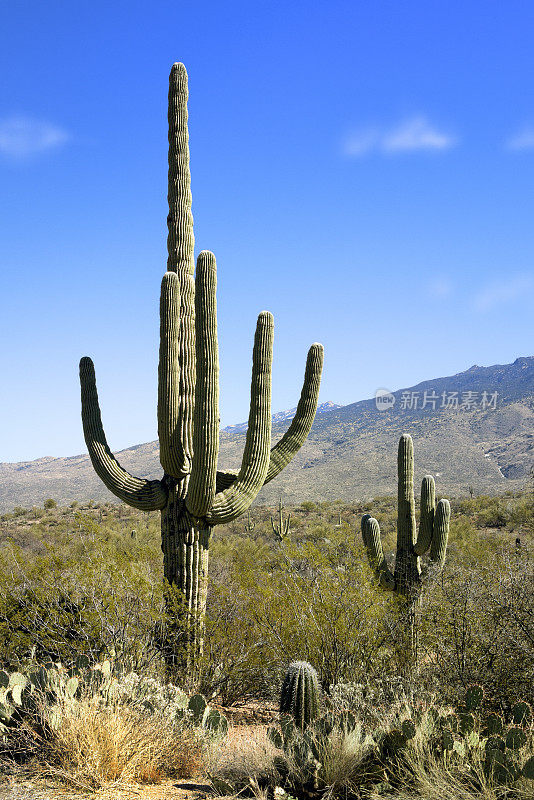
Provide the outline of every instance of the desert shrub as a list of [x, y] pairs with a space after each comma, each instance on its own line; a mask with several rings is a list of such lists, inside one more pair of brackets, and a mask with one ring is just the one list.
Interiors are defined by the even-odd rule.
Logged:
[[530, 493], [516, 500], [510, 513], [510, 524], [515, 527], [518, 527], [529, 532], [534, 532], [534, 495]]
[[[359, 531], [359, 517], [371, 504], [343, 508], [343, 526], [338, 529], [335, 503], [324, 509], [314, 504], [292, 511], [291, 534], [282, 544], [276, 541], [269, 526], [272, 508], [260, 506], [253, 508], [254, 530], [245, 534], [242, 519], [215, 531], [212, 544], [204, 657], [199, 674], [189, 676], [188, 692], [196, 688], [228, 705], [258, 698], [277, 700], [279, 680], [289, 660], [306, 659], [317, 668], [324, 688], [343, 683], [374, 687], [393, 681], [404, 669], [406, 634], [400, 623], [399, 600], [378, 587], [368, 569]], [[54, 513], [56, 528], [47, 530], [50, 515], [38, 522], [33, 514], [4, 515], [0, 543], [0, 662], [13, 668], [33, 651], [43, 658], [59, 659], [68, 664], [81, 652], [96, 660], [108, 655], [123, 660], [127, 669], [156, 674], [163, 666], [158, 640], [163, 593], [158, 515], [105, 505], [102, 522], [99, 508]], [[419, 613], [420, 634], [418, 687], [450, 697], [470, 682], [482, 683], [496, 705], [523, 695], [524, 686], [533, 684], [533, 555], [529, 537], [531, 494], [503, 499], [478, 497], [454, 501], [446, 571], [424, 592]], [[388, 560], [395, 546], [396, 504], [393, 497], [380, 497], [371, 506], [380, 518]], [[506, 515], [508, 530], [487, 532], [479, 523], [496, 512]], [[522, 546], [517, 550], [508, 528], [523, 525]]]
[[200, 694], [189, 697], [177, 686], [134, 673], [124, 673], [109, 661], [91, 665], [87, 657], [81, 656], [69, 670], [60, 664], [29, 662], [22, 672], [0, 672], [0, 750], [34, 768], [81, 788], [92, 789], [119, 782], [157, 782], [165, 777], [188, 777], [197, 772], [207, 750], [215, 748], [227, 734], [228, 722], [220, 712], [210, 707]]
[[358, 548], [347, 542], [344, 531], [329, 529], [330, 540], [307, 538], [272, 548], [251, 540], [225, 540], [214, 546], [214, 560], [208, 603], [208, 615], [205, 649], [209, 669], [204, 674], [203, 692], [213, 691], [226, 702], [237, 702], [250, 696], [276, 698], [279, 679], [289, 661], [304, 659], [316, 666], [324, 688], [344, 680], [355, 680], [380, 671], [386, 663], [388, 669], [396, 670], [403, 653], [396, 652], [396, 597], [377, 588]]
[[79, 530], [43, 543], [43, 552], [27, 554], [13, 546], [0, 551], [0, 650], [2, 663], [8, 667], [16, 667], [20, 660], [33, 655], [39, 659], [73, 663], [80, 653], [95, 661], [106, 655], [120, 659], [129, 669], [147, 668], [158, 656], [151, 645], [155, 623], [161, 613], [162, 589], [160, 581], [154, 579], [152, 562], [135, 542], [128, 542], [129, 552], [117, 546], [106, 531], [102, 531], [94, 524], [81, 520]]
[[450, 559], [440, 580], [424, 598], [423, 627], [422, 637], [426, 655], [424, 669], [430, 680], [432, 676], [442, 692], [453, 694], [471, 683], [477, 683], [484, 687], [487, 697], [497, 706], [526, 697], [531, 703], [534, 698], [534, 593], [533, 589], [534, 561], [532, 550], [524, 546], [519, 552], [509, 548], [491, 547], [488, 541], [472, 543], [470, 554], [464, 548], [463, 559]]

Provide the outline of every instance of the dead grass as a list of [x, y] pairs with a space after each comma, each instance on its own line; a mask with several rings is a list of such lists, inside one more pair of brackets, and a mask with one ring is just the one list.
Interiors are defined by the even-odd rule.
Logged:
[[128, 784], [157, 784], [169, 777], [188, 778], [199, 774], [203, 762], [201, 741], [195, 732], [186, 728], [179, 731], [164, 715], [148, 714], [124, 706], [100, 707], [87, 697], [76, 700], [68, 700], [54, 707], [54, 726], [46, 725], [49, 708], [40, 709], [45, 723], [46, 735], [36, 737], [36, 758], [33, 763], [33, 774], [46, 776], [81, 790], [92, 790]]
[[274, 783], [277, 776], [277, 772], [274, 766], [274, 758], [278, 752], [266, 735], [267, 727], [260, 725], [252, 726], [238, 726], [230, 728], [227, 738], [216, 748], [211, 751], [207, 764], [207, 771], [216, 789], [223, 784], [228, 784], [236, 793], [250, 787], [256, 795], [259, 787]]
[[519, 778], [509, 789], [494, 784], [484, 770], [482, 751], [472, 750], [469, 757], [469, 766], [456, 763], [448, 765], [443, 756], [433, 752], [416, 738], [414, 745], [406, 750], [403, 759], [403, 764], [399, 763], [400, 772], [397, 780], [402, 784], [404, 775], [406, 788], [395, 789], [388, 793], [371, 793], [368, 800], [502, 800], [507, 797], [517, 800], [534, 800], [534, 782]]

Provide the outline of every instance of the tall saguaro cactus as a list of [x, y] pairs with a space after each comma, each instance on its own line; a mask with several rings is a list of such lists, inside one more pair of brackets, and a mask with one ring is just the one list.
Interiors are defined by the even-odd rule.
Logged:
[[188, 97], [187, 71], [179, 62], [172, 67], [169, 84], [168, 261], [161, 287], [158, 387], [158, 432], [163, 479], [151, 481], [134, 477], [121, 467], [107, 445], [101, 420], [93, 363], [89, 357], [80, 359], [82, 416], [85, 439], [94, 469], [110, 491], [127, 504], [146, 511], [160, 510], [165, 579], [182, 593], [189, 627], [181, 662], [191, 666], [202, 649], [202, 626], [206, 600], [210, 533], [214, 525], [229, 522], [246, 511], [264, 484], [276, 477], [298, 451], [309, 433], [316, 411], [323, 360], [323, 347], [314, 343], [309, 350], [302, 391], [294, 419], [282, 439], [271, 449], [271, 374], [274, 318], [264, 310], [258, 317], [253, 350], [250, 413], [241, 467], [238, 473], [217, 471], [219, 440], [219, 373], [216, 306], [216, 262], [213, 253], [204, 250], [197, 258], [195, 275], [193, 222], [190, 184], [187, 101]]
[[379, 523], [369, 514], [363, 515], [361, 523], [363, 540], [366, 548], [370, 564], [378, 580], [383, 587], [394, 591], [407, 601], [407, 616], [411, 641], [412, 658], [417, 659], [417, 633], [415, 625], [415, 611], [422, 587], [430, 571], [423, 571], [420, 557], [429, 551], [434, 573], [442, 569], [445, 561], [450, 521], [450, 505], [448, 500], [442, 498], [436, 506], [434, 477], [428, 475], [423, 478], [421, 492], [419, 532], [416, 525], [414, 486], [414, 450], [411, 436], [405, 433], [399, 441], [398, 454], [398, 500], [397, 545], [394, 573], [390, 570], [383, 552]]

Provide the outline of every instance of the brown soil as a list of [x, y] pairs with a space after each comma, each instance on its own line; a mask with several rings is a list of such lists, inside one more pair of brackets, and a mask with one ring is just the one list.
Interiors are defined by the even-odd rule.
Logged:
[[14, 778], [0, 786], [0, 800], [203, 800], [209, 796], [209, 786], [205, 785], [198, 781], [182, 781], [170, 780], [157, 785], [130, 785], [122, 787], [113, 787], [90, 794], [83, 792], [74, 792], [68, 789], [42, 781], [18, 780]]

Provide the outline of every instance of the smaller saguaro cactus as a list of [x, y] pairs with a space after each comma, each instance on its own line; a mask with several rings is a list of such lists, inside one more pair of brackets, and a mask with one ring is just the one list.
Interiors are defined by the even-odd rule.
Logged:
[[252, 522], [250, 515], [250, 510], [247, 514], [247, 521], [244, 527], [246, 533], [247, 532], [248, 533], [253, 531], [256, 525], [256, 524], [253, 520]]
[[429, 557], [435, 572], [442, 569], [445, 561], [450, 521], [450, 505], [448, 500], [442, 499], [436, 504], [434, 477], [428, 475], [422, 478], [419, 531], [416, 524], [414, 486], [414, 451], [411, 435], [403, 434], [399, 442], [398, 453], [398, 500], [397, 545], [394, 572], [390, 570], [383, 552], [378, 521], [369, 514], [363, 515], [361, 523], [363, 541], [367, 551], [369, 562], [382, 587], [395, 591], [408, 601], [408, 619], [412, 643], [412, 656], [417, 657], [417, 646], [415, 624], [415, 608], [425, 579], [430, 573], [422, 569], [420, 557], [429, 551]]
[[271, 516], [271, 525], [274, 533], [278, 540], [281, 541], [290, 533], [290, 526], [291, 514], [288, 515], [287, 519], [284, 520], [282, 498], [280, 497], [277, 514], [278, 518], [278, 523], [274, 522], [273, 516]]
[[302, 661], [296, 661], [289, 664], [283, 683], [281, 692], [280, 709], [280, 714], [289, 714], [293, 719], [297, 727], [302, 731], [313, 721], [318, 717], [319, 707], [319, 684], [317, 672], [309, 663]]
[[398, 451], [398, 508], [396, 561], [393, 574], [390, 570], [384, 555], [380, 535], [379, 523], [368, 513], [362, 517], [362, 535], [367, 551], [370, 564], [383, 586], [410, 598], [417, 592], [425, 576], [421, 568], [420, 557], [428, 551], [430, 559], [437, 568], [441, 569], [444, 565], [448, 539], [450, 516], [450, 505], [448, 500], [441, 499], [436, 506], [434, 477], [428, 475], [423, 478], [421, 490], [420, 523], [418, 533], [416, 523], [414, 489], [414, 454], [412, 437], [405, 433], [400, 439]]

